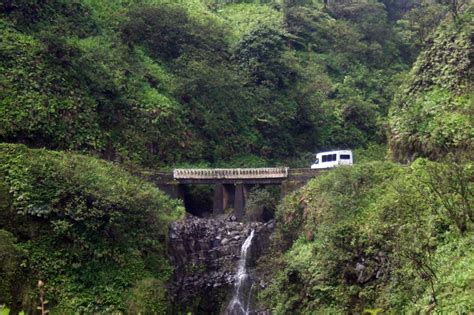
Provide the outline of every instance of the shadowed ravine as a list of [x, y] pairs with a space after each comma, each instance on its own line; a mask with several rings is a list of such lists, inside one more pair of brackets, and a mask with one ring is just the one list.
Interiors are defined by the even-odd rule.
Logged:
[[249, 250], [251, 246], [255, 231], [252, 229], [251, 233], [246, 239], [242, 246], [241, 251], [241, 256], [239, 260], [235, 286], [234, 292], [231, 300], [227, 308], [226, 313], [227, 314], [235, 315], [248, 314], [250, 310], [251, 294], [253, 283], [252, 279], [249, 275], [247, 271], [247, 258]]

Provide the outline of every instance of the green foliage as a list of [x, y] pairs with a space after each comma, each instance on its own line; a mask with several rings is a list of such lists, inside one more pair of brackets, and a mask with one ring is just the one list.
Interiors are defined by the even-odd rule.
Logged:
[[[471, 66], [469, 56], [472, 45], [470, 34], [472, 34], [472, 29], [469, 23], [472, 17], [472, 13], [466, 13], [463, 20], [456, 23], [443, 23], [431, 37], [429, 45], [426, 50], [421, 53], [413, 68], [411, 80], [405, 91], [406, 96], [412, 96], [419, 92], [428, 91], [433, 87], [437, 87], [451, 91], [458, 94], [469, 90], [471, 82], [470, 83], [469, 70]], [[403, 100], [406, 98], [402, 98], [402, 102], [398, 105], [403, 106]]]
[[250, 221], [262, 221], [264, 222], [274, 218], [274, 216], [279, 198], [280, 193], [279, 189], [272, 189], [272, 187], [263, 188], [255, 187], [250, 190], [246, 203], [246, 219]]
[[416, 170], [420, 169], [418, 180], [424, 185], [425, 190], [419, 192], [424, 195], [427, 203], [439, 215], [447, 220], [450, 225], [456, 226], [461, 234], [473, 229], [472, 224], [474, 222], [474, 208], [472, 204], [472, 198], [474, 194], [472, 183], [474, 172], [473, 164], [469, 162], [467, 163], [460, 163], [456, 161], [448, 160], [449, 164], [433, 163], [424, 160], [420, 160], [413, 166]]
[[[67, 153], [28, 149], [22, 145], [0, 145], [0, 176], [8, 189], [8, 194], [11, 198], [11, 205], [0, 213], [1, 227], [22, 239], [18, 245], [28, 253], [28, 267], [23, 274], [29, 281], [44, 280], [47, 295], [55, 310], [62, 312], [76, 311], [95, 312], [125, 310], [128, 292], [136, 285], [139, 293], [140, 281], [145, 278], [163, 282], [170, 274], [170, 268], [166, 260], [164, 243], [167, 233], [167, 223], [182, 217], [183, 209], [178, 202], [169, 199], [151, 185], [129, 175], [117, 167], [93, 158]], [[150, 302], [161, 308], [166, 308], [164, 293], [161, 288]]]
[[89, 153], [110, 160], [150, 167], [206, 162], [212, 165], [234, 165], [258, 156], [262, 164], [290, 163], [306, 153], [337, 147], [354, 147], [384, 140], [382, 126], [393, 91], [389, 80], [408, 64], [402, 51], [412, 44], [401, 40], [392, 32], [380, 5], [362, 4], [325, 8], [314, 1], [288, 3], [244, 1], [240, 2], [190, 0], [185, 2], [163, 0], [101, 1], [80, 0], [72, 1], [52, 0], [28, 6], [25, 1], [11, 0], [2, 3], [0, 81], [0, 140], [10, 142], [17, 142], [54, 149], [71, 149]]
[[4, 305], [8, 305], [15, 310], [20, 310], [22, 299], [26, 285], [24, 277], [22, 275], [25, 264], [26, 257], [26, 252], [19, 247], [16, 243], [15, 237], [10, 232], [0, 229], [0, 304]]
[[[452, 162], [447, 164], [418, 160], [410, 169], [386, 163], [374, 162], [346, 168], [339, 168], [312, 181], [300, 191], [287, 198], [277, 211], [277, 236], [275, 246], [280, 247], [285, 262], [284, 268], [275, 275], [271, 286], [260, 294], [260, 302], [272, 308], [276, 314], [293, 313], [308, 313], [316, 309], [325, 312], [361, 312], [365, 309], [381, 308], [385, 312], [405, 313], [422, 312], [433, 309], [437, 312], [462, 312], [472, 308], [472, 301], [467, 297], [473, 292], [471, 267], [473, 238], [472, 204], [474, 196], [474, 184], [472, 180], [472, 163], [456, 164]], [[466, 274], [460, 271], [461, 266], [467, 267]]]
[[326, 13], [309, 8], [297, 6], [298, 7], [288, 7], [285, 11], [284, 17], [287, 30], [293, 35], [290, 39], [293, 46], [297, 49], [301, 49], [305, 48], [319, 52], [327, 51], [332, 48], [331, 45], [336, 39], [338, 33], [334, 32], [334, 28], [338, 26], [338, 24], [345, 25], [334, 20]]
[[270, 28], [266, 26], [260, 26], [246, 34], [236, 46], [233, 56], [233, 58], [241, 68], [250, 73], [253, 82], [258, 85], [266, 85], [272, 88], [274, 87], [282, 89], [288, 86], [288, 80], [291, 79], [291, 71], [281, 61], [281, 56], [284, 50], [284, 45], [283, 36], [279, 30]]
[[79, 1], [52, 0], [46, 1], [37, 1], [33, 2], [26, 0], [4, 0], [0, 5], [0, 17], [7, 17], [15, 23], [20, 29], [31, 31], [41, 31], [47, 29], [61, 35], [72, 35], [82, 37], [86, 37], [97, 33], [97, 26], [95, 22], [91, 17], [91, 10]]
[[134, 287], [130, 294], [128, 298], [127, 305], [127, 312], [135, 314], [141, 313], [150, 314], [165, 314], [167, 311], [166, 307], [167, 303], [166, 288], [162, 282], [158, 280], [154, 279], [143, 279]]
[[[468, 313], [474, 308], [474, 304], [471, 297], [474, 293], [474, 287], [473, 283], [474, 275], [474, 255], [473, 251], [474, 235], [471, 233], [460, 239], [457, 235], [448, 235], [446, 244], [439, 247], [436, 253], [436, 262], [439, 281], [436, 285], [435, 289], [438, 293], [440, 306], [440, 313]], [[429, 296], [426, 292], [424, 296]]]
[[408, 42], [415, 46], [421, 47], [425, 45], [425, 42], [439, 23], [446, 15], [446, 8], [439, 4], [424, 4], [419, 6], [415, 6], [404, 15], [403, 18], [398, 21], [396, 31]]
[[81, 148], [87, 148], [92, 151], [100, 145], [100, 137], [94, 109], [96, 105], [80, 88], [68, 89], [71, 87], [66, 82], [69, 77], [58, 65], [51, 63], [48, 54], [48, 48], [32, 37], [18, 32], [6, 23], [0, 23], [0, 28], [2, 43], [0, 50], [1, 60], [0, 65], [1, 69], [0, 82], [2, 89], [0, 101], [1, 122], [0, 135], [3, 139], [23, 142], [28, 141], [35, 142], [39, 145], [46, 142], [50, 147]]
[[[6, 307], [3, 307], [1, 304], [0, 307], [0, 314], [2, 315], [6, 315], [10, 314], [10, 309]], [[25, 312], [23, 311], [21, 311], [17, 314], [21, 315], [25, 315]]]
[[417, 156], [428, 157], [432, 159], [441, 159], [449, 153], [462, 154], [472, 154], [473, 146], [473, 134], [472, 79], [471, 70], [472, 66], [470, 58], [472, 43], [472, 29], [469, 23], [472, 17], [472, 13], [466, 13], [464, 17], [456, 23], [447, 23], [439, 28], [430, 40], [430, 45], [420, 56], [414, 66], [409, 79], [397, 96], [390, 115], [390, 148], [395, 159], [401, 161], [410, 160]]
[[[257, 147], [259, 136], [252, 126], [255, 118], [251, 116], [256, 110], [250, 106], [255, 103], [251, 100], [252, 96], [248, 90], [243, 88], [243, 84], [233, 69], [224, 64], [213, 64], [208, 61], [193, 61], [183, 64], [181, 81], [178, 85], [175, 94], [186, 106], [189, 110], [189, 122], [194, 126], [197, 133], [197, 145], [201, 146], [200, 156], [196, 156], [194, 160], [202, 159], [215, 163], [220, 160], [227, 160], [244, 152], [248, 154], [252, 149]], [[241, 103], [247, 100], [249, 104]]]
[[251, 31], [259, 26], [266, 26], [273, 29], [282, 29], [283, 16], [281, 11], [276, 10], [270, 6], [267, 6], [255, 3], [232, 3], [218, 8], [217, 14], [224, 19], [233, 33], [233, 41], [237, 41], [245, 35], [251, 32]]
[[[146, 164], [159, 163], [156, 159], [161, 159], [162, 163], [168, 160], [175, 160], [177, 152], [170, 152], [168, 144], [175, 148], [177, 139], [185, 131], [181, 110], [176, 110], [179, 104], [166, 93], [170, 94], [168, 79], [158, 65], [141, 54], [136, 58], [131, 58], [123, 45], [119, 47], [106, 37], [92, 37], [82, 40], [68, 40], [61, 38], [43, 37], [42, 42], [15, 31], [6, 24], [2, 24], [3, 39], [7, 45], [2, 45], [2, 65], [6, 70], [2, 72], [1, 81], [4, 87], [0, 101], [0, 110], [2, 114], [2, 124], [0, 135], [4, 140], [27, 143], [55, 148], [82, 150], [99, 154], [110, 159]], [[133, 73], [128, 77], [123, 77], [125, 72]]]
[[383, 5], [379, 3], [371, 3], [356, 2], [342, 5], [334, 4], [330, 6], [330, 12], [335, 17], [355, 22], [356, 29], [363, 35], [363, 40], [370, 42], [377, 42], [382, 45], [384, 42], [383, 36], [391, 35], [386, 33], [391, 31], [387, 22], [386, 12]]
[[192, 19], [184, 8], [177, 6], [171, 6], [163, 5], [159, 7], [138, 7], [132, 10], [128, 14], [128, 21], [122, 25], [122, 37], [126, 44], [144, 44], [147, 48], [150, 55], [165, 59], [174, 59], [179, 57], [186, 53], [188, 55], [208, 55], [219, 56], [219, 52], [224, 51], [226, 47], [224, 40], [225, 34], [215, 25], [210, 21], [205, 24]]
[[391, 119], [391, 133], [390, 146], [393, 154], [397, 160], [411, 159], [415, 156], [426, 156], [435, 159], [443, 157], [449, 152], [455, 153], [470, 152], [474, 146], [474, 129], [471, 98], [467, 95], [456, 96], [448, 91], [436, 89], [424, 93], [417, 97], [410, 100], [406, 107], [394, 110]]
[[385, 161], [387, 157], [387, 149], [386, 145], [380, 145], [372, 143], [367, 146], [367, 148], [359, 148], [354, 150], [354, 157], [355, 163], [364, 163], [372, 161]]

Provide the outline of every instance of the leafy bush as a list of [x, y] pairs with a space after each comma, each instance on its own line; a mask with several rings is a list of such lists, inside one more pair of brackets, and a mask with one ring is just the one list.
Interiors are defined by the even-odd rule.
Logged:
[[264, 222], [274, 218], [275, 214], [276, 207], [279, 200], [279, 189], [272, 189], [272, 187], [261, 188], [257, 186], [251, 189], [248, 196], [246, 204], [245, 214], [246, 218], [250, 221], [262, 221]]
[[2, 88], [0, 96], [0, 137], [5, 140], [20, 142], [33, 142], [39, 145], [46, 142], [49, 147], [58, 147], [95, 150], [100, 146], [101, 138], [97, 121], [96, 103], [79, 88], [70, 88], [69, 83], [64, 82], [71, 78], [58, 65], [51, 62], [46, 46], [33, 37], [20, 33], [6, 23], [0, 21], [0, 32], [2, 40], [0, 51], [0, 66], [2, 70], [0, 77]]
[[229, 3], [220, 7], [219, 7], [216, 13], [226, 21], [230, 25], [230, 29], [233, 33], [233, 42], [236, 42], [258, 26], [265, 25], [271, 28], [282, 28], [283, 13], [270, 6], [267, 6], [256, 3]]
[[269, 87], [284, 88], [288, 86], [292, 74], [290, 69], [283, 64], [281, 57], [285, 47], [284, 46], [283, 34], [277, 29], [273, 29], [267, 26], [260, 26], [244, 36], [237, 44], [233, 54], [233, 58], [240, 67], [249, 72], [254, 83], [258, 85], [268, 85]]
[[[54, 0], [32, 2], [27, 0], [6, 0], [0, 3], [0, 17], [6, 16], [14, 22], [20, 29], [30, 31], [40, 31], [47, 29], [61, 35], [72, 35], [84, 37], [96, 34], [97, 30], [97, 26], [94, 20], [91, 16], [91, 10], [80, 1]], [[76, 26], [81, 24], [81, 28]]]
[[161, 281], [151, 278], [153, 279], [144, 279], [138, 282], [129, 295], [127, 302], [127, 311], [131, 314], [145, 313], [146, 314], [165, 314], [167, 311], [166, 305], [167, 305], [166, 287]]
[[26, 252], [17, 245], [14, 237], [10, 232], [0, 229], [0, 304], [10, 306], [12, 310], [17, 311], [21, 310], [22, 298], [27, 287], [26, 280], [23, 275], [24, 271], [26, 256]]
[[355, 163], [364, 163], [374, 161], [382, 161], [386, 160], [388, 152], [387, 151], [387, 146], [385, 145], [380, 145], [375, 143], [371, 143], [365, 148], [358, 148], [354, 150], [354, 159]]
[[471, 102], [469, 95], [456, 96], [445, 90], [433, 89], [414, 98], [402, 109], [396, 110], [392, 113], [391, 122], [391, 132], [390, 147], [395, 158], [401, 161], [405, 158], [412, 159], [417, 156], [422, 156], [434, 159], [441, 159], [448, 153], [462, 154], [464, 152], [470, 152], [474, 147], [474, 127], [472, 116], [470, 112]]

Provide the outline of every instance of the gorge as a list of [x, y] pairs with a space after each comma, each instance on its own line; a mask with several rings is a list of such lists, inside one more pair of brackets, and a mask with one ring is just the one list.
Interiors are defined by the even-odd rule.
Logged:
[[[474, 312], [474, 106], [473, 98], [474, 8], [470, 0], [100, 0], [4, 0], [0, 2], [0, 314], [54, 314], [266, 314], [470, 314]], [[355, 164], [324, 171], [308, 170], [317, 152], [351, 149]]]

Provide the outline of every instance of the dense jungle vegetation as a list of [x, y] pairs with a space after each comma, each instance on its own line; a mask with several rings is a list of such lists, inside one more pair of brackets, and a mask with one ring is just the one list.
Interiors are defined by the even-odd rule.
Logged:
[[314, 152], [335, 149], [355, 149], [358, 165], [327, 172], [276, 205], [276, 231], [270, 254], [257, 264], [270, 285], [258, 294], [258, 306], [276, 314], [359, 313], [364, 311], [466, 313], [474, 311], [473, 152], [474, 145], [473, 66], [473, 7], [468, 0], [364, 0], [192, 0], [178, 1], [156, 0], [3, 0], [0, 6], [0, 303], [15, 313], [21, 310], [33, 313], [38, 305], [38, 279], [46, 282], [44, 289], [52, 313], [165, 313], [170, 309], [166, 284], [172, 271], [166, 256], [167, 224], [184, 216], [184, 208], [149, 183], [130, 174], [129, 170], [198, 166], [253, 167], [279, 165], [308, 167]]
[[8, 0], [1, 4], [1, 29], [2, 109], [0, 139], [6, 142], [23, 143], [33, 147], [80, 151], [110, 160], [153, 167], [192, 163], [205, 163], [215, 165], [261, 165], [307, 157], [306, 153], [336, 147], [356, 148], [386, 141], [384, 127], [391, 100], [402, 75], [410, 66], [424, 42], [424, 32], [442, 19], [442, 6], [419, 8], [431, 14], [422, 21], [405, 13], [413, 4], [388, 12], [383, 3], [360, 3], [335, 5], [325, 9], [323, 5], [309, 1], [289, 1], [282, 3], [208, 3], [194, 0], [176, 4], [162, 0], [132, 1], [27, 1]]
[[273, 283], [259, 295], [260, 303], [273, 310], [277, 314], [309, 314], [316, 310], [322, 314], [362, 313], [366, 310], [391, 312], [405, 314], [419, 313], [468, 314], [474, 307], [472, 296], [474, 292], [474, 237], [473, 184], [474, 166], [472, 162], [465, 164], [446, 164], [419, 159], [408, 168], [385, 162], [373, 162], [357, 165], [352, 168], [341, 168], [311, 182], [300, 191], [288, 197], [278, 208], [277, 240], [272, 254], [260, 262], [261, 266], [272, 265], [278, 272], [272, 275]]

